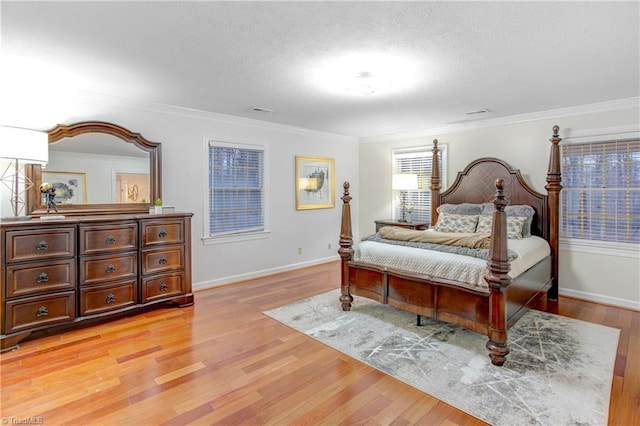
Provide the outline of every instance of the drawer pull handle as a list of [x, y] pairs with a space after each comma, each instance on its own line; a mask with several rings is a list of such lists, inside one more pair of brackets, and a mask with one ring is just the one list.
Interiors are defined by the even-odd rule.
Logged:
[[168, 262], [167, 258], [163, 256], [159, 260], [159, 264], [167, 264]]
[[114, 265], [113, 264], [109, 264], [106, 269], [106, 273], [112, 273], [116, 271], [116, 269]]
[[116, 301], [116, 298], [114, 294], [113, 293], [109, 293], [106, 298], [106, 303], [111, 303]]
[[159, 290], [162, 291], [168, 291], [168, 285], [164, 282], [163, 281], [160, 285]]
[[115, 237], [111, 235], [109, 235], [106, 239], [106, 244], [111, 245], [109, 244], [114, 244], [116, 241]]
[[37, 280], [36, 278], [37, 283], [42, 283], [47, 282], [49, 281], [49, 277], [47, 273], [43, 272], [38, 275]]
[[48, 309], [44, 306], [42, 306], [38, 308], [36, 315], [38, 317], [46, 316], [49, 314]]
[[161, 230], [160, 231], [158, 235], [160, 238], [164, 238], [168, 235], [166, 231], [163, 229]]
[[47, 250], [49, 247], [48, 243], [45, 241], [41, 241], [36, 245], [36, 249], [39, 250]]

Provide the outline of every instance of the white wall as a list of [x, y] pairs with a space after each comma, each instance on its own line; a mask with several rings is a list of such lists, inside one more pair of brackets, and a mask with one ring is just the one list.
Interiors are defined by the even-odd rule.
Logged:
[[[193, 250], [193, 274], [194, 288], [201, 288], [338, 258], [337, 253], [340, 228], [341, 182], [349, 179], [357, 189], [358, 163], [357, 140], [341, 136], [326, 134], [256, 121], [150, 104], [133, 104], [125, 100], [77, 93], [61, 106], [35, 111], [14, 109], [11, 116], [3, 117], [3, 123], [46, 131], [58, 123], [68, 124], [85, 120], [98, 120], [112, 122], [139, 133], [149, 140], [162, 143], [162, 164], [163, 200], [165, 204], [175, 206], [177, 210], [193, 212], [192, 228]], [[270, 162], [267, 166], [269, 187], [268, 212], [270, 233], [267, 239], [211, 245], [203, 245], [203, 214], [206, 179], [206, 138], [225, 141], [268, 145]], [[295, 211], [295, 155], [330, 157], [335, 159], [336, 177], [336, 207], [329, 209]], [[0, 188], [4, 206], [7, 194]], [[6, 216], [10, 211], [3, 208], [2, 215]], [[298, 254], [298, 247], [302, 247], [302, 254]]]
[[[391, 216], [391, 148], [429, 146], [435, 137], [448, 146], [448, 183], [469, 161], [482, 156], [496, 156], [518, 167], [536, 190], [544, 191], [545, 180], [552, 125], [559, 124], [563, 136], [569, 131], [639, 124], [640, 109], [636, 106], [599, 112], [545, 114], [547, 118], [531, 118], [510, 124], [496, 124], [487, 127], [396, 138], [392, 140], [361, 143], [349, 138], [249, 120], [149, 104], [134, 104], [122, 99], [68, 93], [56, 103], [33, 98], [29, 106], [11, 108], [2, 118], [2, 124], [45, 130], [59, 124], [93, 119], [113, 122], [140, 133], [149, 140], [162, 143], [163, 167], [163, 200], [179, 210], [193, 212], [193, 269], [194, 287], [201, 288], [337, 258], [340, 218], [341, 182], [351, 181], [354, 239], [374, 231], [374, 220]], [[265, 239], [214, 245], [203, 245], [203, 194], [206, 183], [205, 148], [206, 137], [222, 141], [267, 144], [270, 153], [269, 180], [269, 237]], [[609, 254], [596, 254], [564, 249], [560, 251], [560, 292], [597, 301], [640, 309], [640, 255], [636, 252], [625, 258]], [[295, 211], [295, 155], [335, 157], [336, 173], [336, 207], [331, 209]], [[11, 214], [6, 189], [0, 185], [0, 212], [3, 217]], [[300, 246], [303, 254], [297, 254]]]
[[[360, 191], [354, 195], [354, 202], [359, 204], [359, 236], [366, 235], [375, 231], [374, 220], [391, 217], [391, 151], [395, 148], [422, 146], [432, 146], [433, 139], [438, 139], [440, 144], [447, 144], [448, 167], [447, 180], [451, 185], [457, 173], [471, 161], [480, 157], [497, 157], [520, 169], [526, 179], [537, 191], [544, 192], [552, 127], [559, 124], [561, 136], [581, 130], [640, 124], [640, 109], [636, 106], [627, 108], [573, 115], [566, 111], [553, 118], [532, 118], [511, 124], [496, 124], [488, 127], [457, 131], [442, 132], [414, 137], [400, 137], [389, 140], [360, 144]], [[637, 250], [634, 254], [622, 257], [609, 254], [597, 254], [564, 250], [561, 245], [559, 264], [560, 293], [592, 300], [640, 309], [640, 254]]]

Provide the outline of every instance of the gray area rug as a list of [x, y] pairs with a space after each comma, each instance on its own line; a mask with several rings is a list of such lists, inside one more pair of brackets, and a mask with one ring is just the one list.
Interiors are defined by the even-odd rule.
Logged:
[[342, 312], [339, 301], [339, 289], [269, 311], [265, 314], [323, 343], [372, 366], [426, 393], [486, 422], [496, 425], [606, 425], [619, 330], [534, 310], [527, 312], [509, 332], [510, 353], [503, 367], [492, 366], [485, 347], [487, 337], [450, 324], [424, 318], [420, 327], [416, 326], [415, 315], [367, 299], [355, 297], [351, 312]]

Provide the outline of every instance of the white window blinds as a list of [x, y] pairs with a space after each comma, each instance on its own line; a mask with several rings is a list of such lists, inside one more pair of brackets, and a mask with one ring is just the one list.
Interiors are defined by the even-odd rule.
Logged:
[[640, 243], [640, 140], [635, 139], [570, 144], [564, 145], [562, 151], [562, 204], [561, 237], [626, 243]]
[[209, 231], [211, 236], [259, 231], [264, 230], [264, 163], [264, 151], [259, 149], [250, 149], [210, 143], [209, 150]]

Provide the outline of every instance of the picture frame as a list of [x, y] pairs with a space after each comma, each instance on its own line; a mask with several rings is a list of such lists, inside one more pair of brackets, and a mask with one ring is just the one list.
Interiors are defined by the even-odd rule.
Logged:
[[86, 174], [83, 172], [72, 172], [48, 171], [42, 170], [42, 182], [48, 182], [52, 184], [56, 191], [54, 200], [58, 205], [71, 204], [84, 204], [87, 202], [86, 185]]
[[306, 156], [295, 156], [295, 172], [296, 210], [302, 210], [331, 208], [335, 207], [335, 162], [333, 158]]

